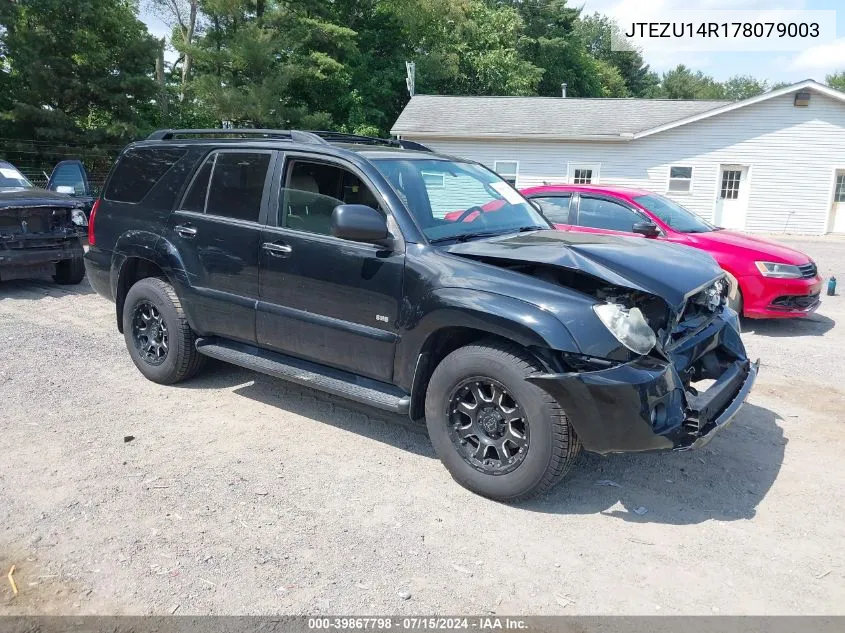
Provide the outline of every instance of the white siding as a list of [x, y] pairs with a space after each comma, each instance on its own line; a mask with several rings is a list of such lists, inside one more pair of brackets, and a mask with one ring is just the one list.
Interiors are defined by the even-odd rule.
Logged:
[[481, 182], [475, 179], [465, 175], [454, 176], [445, 174], [443, 187], [431, 186], [426, 187], [434, 217], [442, 218], [448, 213], [463, 210], [473, 206], [487, 204], [492, 198]]
[[802, 108], [793, 107], [794, 94], [788, 94], [647, 137], [627, 142], [578, 142], [439, 139], [421, 138], [416, 139], [439, 151], [476, 160], [492, 168], [496, 160], [519, 160], [518, 187], [566, 182], [568, 163], [600, 164], [600, 183], [635, 186], [667, 194], [670, 165], [692, 166], [694, 170], [691, 193], [672, 193], [671, 197], [705, 218], [712, 219], [716, 201], [720, 164], [739, 164], [749, 166], [748, 184], [749, 190], [746, 230], [764, 232], [823, 233], [828, 229], [834, 169], [845, 167], [845, 104], [813, 91], [810, 106]]

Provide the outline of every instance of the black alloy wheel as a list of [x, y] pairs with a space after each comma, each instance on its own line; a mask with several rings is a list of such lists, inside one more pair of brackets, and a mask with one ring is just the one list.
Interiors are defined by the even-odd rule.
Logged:
[[529, 447], [529, 425], [523, 408], [502, 383], [487, 377], [470, 377], [458, 383], [449, 397], [449, 435], [458, 452], [467, 463], [482, 473], [490, 475], [501, 475], [511, 472], [520, 466], [526, 457]]
[[150, 302], [146, 301], [136, 305], [132, 321], [132, 333], [135, 346], [143, 360], [152, 365], [160, 365], [167, 359], [169, 339], [167, 325], [157, 307]]

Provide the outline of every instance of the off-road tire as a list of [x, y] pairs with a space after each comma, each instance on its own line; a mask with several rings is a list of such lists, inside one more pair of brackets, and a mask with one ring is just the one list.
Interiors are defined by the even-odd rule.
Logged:
[[[177, 294], [171, 285], [161, 278], [151, 277], [139, 280], [129, 290], [126, 296], [123, 313], [123, 332], [127, 348], [134, 363], [141, 373], [151, 381], [161, 384], [173, 384], [192, 377], [201, 370], [206, 361], [206, 357], [199, 353], [195, 346], [196, 336], [190, 326]], [[133, 321], [138, 306], [146, 302], [156, 307], [167, 326], [168, 336], [168, 349], [167, 354], [161, 364], [155, 365], [146, 361], [136, 346], [133, 331]]]
[[75, 285], [81, 283], [85, 275], [84, 259], [80, 257], [58, 261], [56, 265], [55, 272], [52, 277], [56, 283], [63, 285]]
[[[563, 479], [575, 461], [581, 445], [566, 415], [557, 401], [539, 387], [525, 380], [527, 376], [542, 370], [538, 363], [518, 346], [495, 340], [484, 340], [457, 350], [446, 356], [433, 372], [426, 393], [425, 408], [427, 429], [436, 453], [453, 478], [464, 487], [478, 494], [495, 500], [511, 502], [523, 500], [546, 492]], [[525, 458], [514, 471], [495, 475], [483, 473], [464, 459], [453, 442], [449, 432], [449, 399], [456, 386], [468, 377], [483, 376], [501, 383], [521, 406], [528, 420], [530, 440]]]

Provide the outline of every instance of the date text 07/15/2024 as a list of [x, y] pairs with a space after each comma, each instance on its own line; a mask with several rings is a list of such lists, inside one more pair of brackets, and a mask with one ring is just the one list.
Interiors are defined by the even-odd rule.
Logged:
[[505, 630], [524, 630], [528, 628], [528, 624], [525, 619], [517, 618], [488, 616], [472, 617], [438, 617], [410, 616], [406, 617], [338, 617], [308, 618], [307, 627], [311, 630], [369, 630], [373, 631], [398, 630], [474, 630], [484, 631]]

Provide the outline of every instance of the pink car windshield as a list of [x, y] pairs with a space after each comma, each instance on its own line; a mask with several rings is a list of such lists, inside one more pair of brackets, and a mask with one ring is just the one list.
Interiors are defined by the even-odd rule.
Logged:
[[656, 216], [675, 231], [683, 233], [702, 233], [716, 230], [716, 228], [693, 213], [668, 198], [655, 194], [635, 196], [633, 200]]

